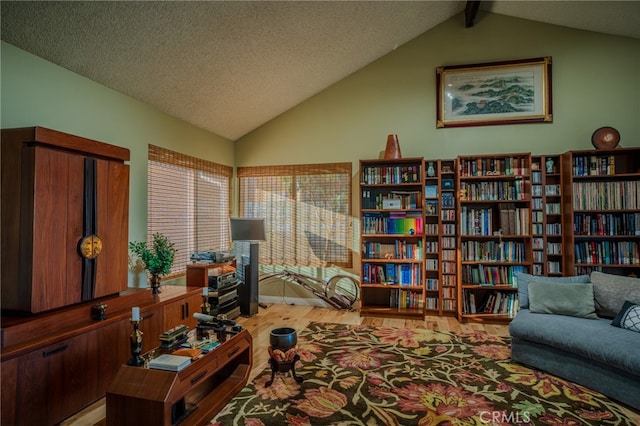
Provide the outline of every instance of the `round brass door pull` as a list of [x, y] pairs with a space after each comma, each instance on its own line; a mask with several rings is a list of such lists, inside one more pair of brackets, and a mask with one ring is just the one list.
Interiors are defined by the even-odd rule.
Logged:
[[90, 235], [85, 237], [80, 241], [79, 246], [79, 251], [81, 256], [88, 259], [93, 259], [97, 257], [101, 253], [103, 245], [101, 239], [96, 235]]

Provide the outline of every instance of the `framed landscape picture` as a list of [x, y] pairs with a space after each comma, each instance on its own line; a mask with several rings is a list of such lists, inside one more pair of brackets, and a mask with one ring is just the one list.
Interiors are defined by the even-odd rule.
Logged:
[[551, 68], [551, 57], [488, 63], [440, 67], [436, 69], [437, 99], [437, 128], [542, 122], [552, 123]]

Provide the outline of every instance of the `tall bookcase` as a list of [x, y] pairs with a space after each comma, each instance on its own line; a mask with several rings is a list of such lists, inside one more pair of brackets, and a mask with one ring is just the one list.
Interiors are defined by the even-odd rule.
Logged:
[[457, 218], [456, 209], [455, 172], [456, 160], [425, 160], [424, 165], [425, 175], [424, 182], [425, 204], [425, 290], [426, 298], [425, 313], [429, 315], [448, 316], [457, 316], [457, 257], [456, 226]]
[[442, 194], [440, 184], [440, 170], [439, 161], [435, 160], [425, 160], [424, 165], [425, 174], [424, 181], [425, 207], [425, 243], [424, 247], [425, 267], [425, 313], [428, 315], [439, 315], [441, 310], [441, 288], [442, 282], [440, 278], [441, 241], [440, 236], [440, 222], [439, 217], [441, 210], [440, 199]]
[[544, 222], [545, 230], [545, 267], [544, 272], [546, 276], [560, 276], [564, 275], [564, 269], [563, 262], [564, 250], [562, 240], [564, 232], [564, 228], [562, 216], [562, 203], [563, 185], [561, 180], [562, 166], [561, 157], [558, 155], [547, 155], [542, 157], [544, 162], [543, 187]]
[[391, 316], [413, 318], [423, 318], [425, 310], [425, 292], [424, 277], [425, 267], [424, 244], [425, 213], [424, 180], [424, 162], [422, 157], [391, 160], [360, 160], [360, 190], [361, 204], [360, 212], [361, 268], [360, 275], [361, 305], [360, 312], [362, 316]]
[[456, 234], [457, 230], [456, 193], [456, 160], [439, 160], [440, 183], [440, 204], [439, 227], [440, 257], [439, 280], [441, 284], [440, 297], [440, 315], [451, 316], [457, 316], [457, 289], [458, 255]]
[[587, 274], [594, 270], [621, 275], [640, 275], [640, 159], [640, 148], [619, 148], [611, 150], [594, 150], [570, 151], [562, 155], [562, 179], [564, 188], [563, 203], [563, 220], [565, 228], [563, 244], [567, 249], [564, 256], [565, 272], [575, 274]]
[[531, 170], [532, 232], [532, 275], [559, 276], [563, 275], [562, 218], [562, 194], [561, 169], [562, 165], [559, 155], [544, 155], [540, 156], [532, 156]]
[[514, 276], [516, 272], [532, 272], [531, 199], [531, 153], [526, 153], [477, 156], [458, 156], [457, 188], [459, 192], [458, 201], [458, 246], [460, 253], [458, 276], [458, 318], [463, 321], [509, 321], [517, 309], [517, 290]]

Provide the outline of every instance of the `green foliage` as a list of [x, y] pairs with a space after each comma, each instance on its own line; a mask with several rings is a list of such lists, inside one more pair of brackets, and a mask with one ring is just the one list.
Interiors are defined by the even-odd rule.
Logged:
[[167, 275], [170, 271], [173, 263], [176, 250], [173, 243], [161, 233], [155, 233], [153, 236], [153, 247], [149, 248], [146, 242], [129, 242], [129, 248], [132, 253], [139, 257], [145, 268], [151, 275], [159, 275], [157, 276]]

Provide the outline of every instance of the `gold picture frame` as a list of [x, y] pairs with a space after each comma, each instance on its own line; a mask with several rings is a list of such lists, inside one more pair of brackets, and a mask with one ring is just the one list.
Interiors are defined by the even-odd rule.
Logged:
[[529, 59], [465, 65], [438, 67], [436, 71], [437, 97], [437, 128], [532, 123], [542, 122], [552, 123], [551, 57], [542, 57]]

